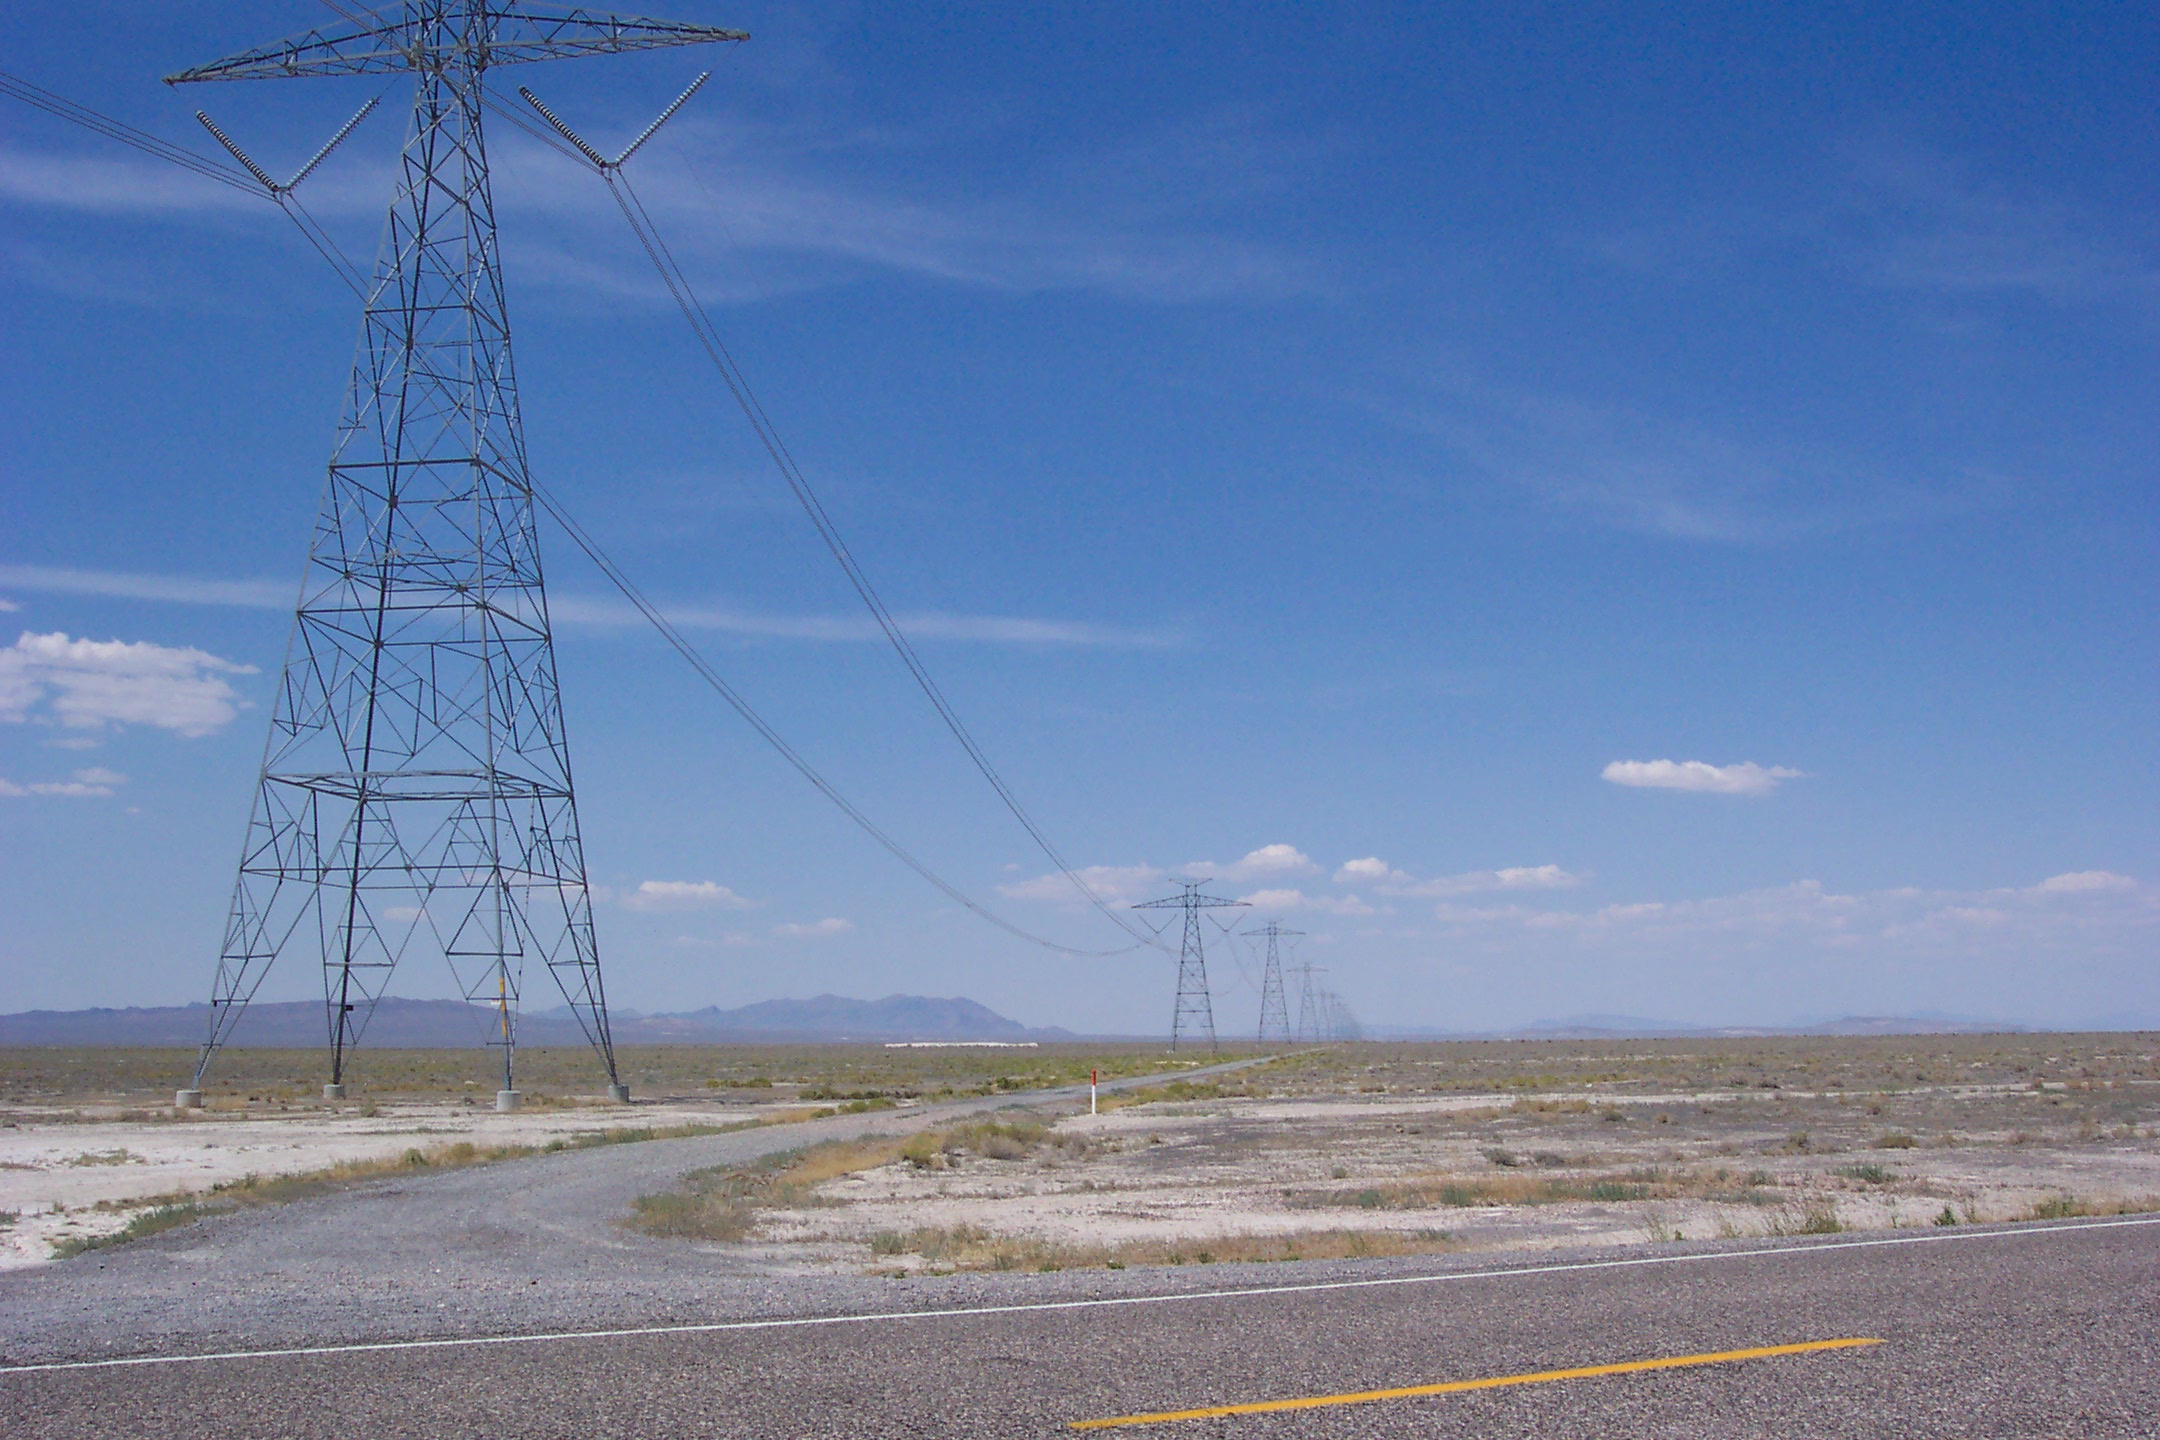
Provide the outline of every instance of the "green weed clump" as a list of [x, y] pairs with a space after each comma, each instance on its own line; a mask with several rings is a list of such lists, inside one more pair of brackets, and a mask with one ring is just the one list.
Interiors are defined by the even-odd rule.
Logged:
[[1774, 1236], [1800, 1236], [1842, 1233], [1846, 1228], [1838, 1217], [1834, 1201], [1821, 1199], [1808, 1202], [1796, 1212], [1789, 1210], [1772, 1218], [1767, 1227], [1767, 1233]]
[[119, 1231], [93, 1236], [69, 1237], [53, 1242], [54, 1258], [67, 1259], [91, 1251], [143, 1238], [190, 1223], [210, 1212], [209, 1207], [185, 1202], [160, 1206], [136, 1215]]

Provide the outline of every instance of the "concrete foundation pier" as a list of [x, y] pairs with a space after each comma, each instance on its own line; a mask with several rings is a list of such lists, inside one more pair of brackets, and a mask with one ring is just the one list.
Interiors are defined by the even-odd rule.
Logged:
[[176, 1109], [199, 1109], [204, 1108], [203, 1092], [199, 1089], [191, 1089], [176, 1090], [174, 1105]]
[[517, 1111], [520, 1107], [522, 1092], [512, 1089], [498, 1091], [496, 1097], [496, 1111], [505, 1113]]

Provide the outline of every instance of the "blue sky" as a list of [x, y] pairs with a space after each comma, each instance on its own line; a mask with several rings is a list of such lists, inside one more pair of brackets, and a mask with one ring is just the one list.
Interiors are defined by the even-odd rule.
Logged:
[[[1104, 7], [717, 6], [689, 0], [659, 13], [751, 30], [747, 46], [530, 67], [510, 75], [612, 150], [707, 65], [716, 75], [630, 172], [808, 475], [966, 719], [1056, 842], [1116, 900], [1152, 898], [1194, 873], [1308, 934], [1300, 949], [1369, 1023], [1471, 1028], [1603, 1010], [1717, 1024], [1931, 1011], [2050, 1024], [2160, 1023], [2160, 872], [2154, 767], [2160, 156], [2151, 103], [2160, 21], [2137, 7]], [[206, 994], [304, 550], [357, 329], [355, 303], [277, 212], [12, 104], [0, 127], [0, 829], [0, 985], [6, 1007], [183, 1002]], [[808, 758], [944, 875], [1022, 925], [1107, 950], [1120, 934], [1069, 901], [907, 681], [726, 401], [599, 185], [505, 129], [491, 139], [530, 452], [542, 477]], [[1031, 1023], [1127, 1032], [1167, 1028], [1174, 965], [1156, 954], [1081, 961], [1020, 944], [959, 911], [850, 828], [609, 599], [603, 579], [551, 533], [558, 642], [610, 996], [644, 1010], [817, 993], [966, 993]], [[12, 72], [198, 149], [200, 105], [275, 171], [290, 171], [380, 84], [347, 79], [166, 90], [155, 77], [328, 19], [297, 0], [194, 8], [84, 4], [18, 25]], [[372, 257], [410, 87], [390, 86], [383, 107], [301, 192], [348, 251]], [[1214, 963], [1224, 1031], [1250, 1028], [1258, 998], [1230, 952]], [[265, 997], [320, 993], [304, 956], [275, 972]], [[394, 992], [447, 994], [449, 977], [418, 967]]]

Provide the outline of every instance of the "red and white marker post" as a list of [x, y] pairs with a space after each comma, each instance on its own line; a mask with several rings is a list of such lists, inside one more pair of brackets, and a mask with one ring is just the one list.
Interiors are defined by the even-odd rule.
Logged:
[[1096, 1069], [1091, 1068], [1090, 1081], [1090, 1116], [1097, 1114], [1097, 1095], [1098, 1073]]

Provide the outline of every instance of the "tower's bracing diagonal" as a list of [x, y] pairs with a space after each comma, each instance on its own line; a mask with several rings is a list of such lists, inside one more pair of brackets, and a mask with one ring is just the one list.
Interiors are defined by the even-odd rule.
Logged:
[[431, 953], [445, 959], [467, 1000], [490, 1007], [504, 1093], [513, 1104], [517, 1019], [527, 972], [543, 965], [605, 1067], [612, 1092], [621, 1098], [580, 833], [521, 422], [482, 125], [486, 70], [499, 64], [747, 39], [739, 32], [561, 6], [482, 0], [414, 0], [387, 18], [375, 13], [168, 77], [171, 82], [411, 72], [416, 94], [384, 240], [364, 306], [361, 341], [328, 471], [214, 985], [211, 1026], [199, 1053], [192, 1092], [267, 972], [282, 955], [320, 957], [334, 1088], [397, 966]]

